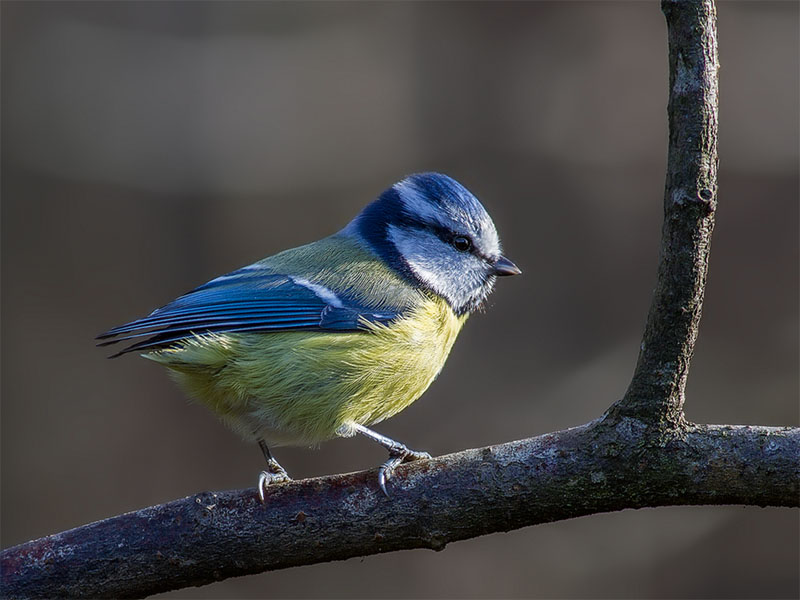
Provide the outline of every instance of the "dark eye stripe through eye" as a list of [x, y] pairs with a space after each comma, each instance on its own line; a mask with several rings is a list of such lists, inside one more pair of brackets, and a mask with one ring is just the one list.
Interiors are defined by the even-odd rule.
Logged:
[[452, 244], [457, 251], [461, 252], [465, 252], [469, 251], [472, 247], [472, 241], [468, 237], [464, 236], [457, 236], [452, 239]]

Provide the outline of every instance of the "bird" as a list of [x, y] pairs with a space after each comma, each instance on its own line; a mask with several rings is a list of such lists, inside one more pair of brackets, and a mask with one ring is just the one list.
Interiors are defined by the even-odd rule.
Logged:
[[207, 282], [137, 320], [113, 328], [97, 336], [100, 346], [123, 342], [130, 344], [109, 358], [133, 352], [166, 367], [189, 396], [212, 410], [224, 423], [247, 440], [258, 442], [268, 467], [258, 475], [258, 492], [263, 504], [268, 486], [291, 480], [270, 450], [277, 446], [316, 446], [327, 440], [361, 434], [383, 446], [390, 456], [378, 469], [378, 486], [388, 497], [387, 483], [400, 463], [431, 458], [371, 429], [374, 425], [400, 412], [420, 397], [439, 374], [466, 319], [483, 306], [498, 277], [517, 275], [522, 271], [502, 253], [499, 237], [492, 219], [478, 199], [455, 179], [438, 172], [413, 173], [385, 190], [341, 230], [323, 239], [275, 254]]

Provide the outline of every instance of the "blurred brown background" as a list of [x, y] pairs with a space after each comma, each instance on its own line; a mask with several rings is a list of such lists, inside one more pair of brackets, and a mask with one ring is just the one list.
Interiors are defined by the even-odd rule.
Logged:
[[[410, 171], [439, 170], [456, 177], [483, 199], [523, 277], [500, 281], [487, 312], [471, 318], [439, 380], [417, 404], [378, 429], [434, 455], [521, 438], [586, 422], [623, 394], [633, 368], [656, 271], [665, 165], [667, 73], [665, 25], [657, 3], [22, 3], [2, 2], [2, 547], [199, 491], [253, 486], [263, 461], [257, 448], [239, 441], [200, 406], [190, 405], [160, 368], [134, 356], [108, 362], [91, 338], [100, 331], [134, 318], [221, 273], [337, 230], [384, 188]], [[719, 6], [721, 76], [719, 209], [702, 327], [688, 389], [687, 416], [698, 422], [798, 425], [798, 3], [722, 2]], [[174, 593], [171, 597], [798, 597], [798, 511], [777, 509], [688, 507], [629, 511], [545, 525], [450, 545], [444, 552], [414, 551], [282, 571]], [[276, 454], [292, 475], [302, 477], [375, 467], [384, 451], [364, 438], [326, 443], [320, 450], [282, 449]]]

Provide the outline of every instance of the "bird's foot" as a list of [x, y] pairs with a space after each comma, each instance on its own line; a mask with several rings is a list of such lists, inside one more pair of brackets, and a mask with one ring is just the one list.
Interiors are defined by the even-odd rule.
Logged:
[[265, 495], [268, 485], [291, 481], [290, 477], [283, 467], [273, 459], [268, 462], [268, 470], [262, 471], [259, 475], [257, 487], [262, 505], [265, 501]]
[[404, 445], [394, 441], [394, 445], [389, 450], [390, 458], [379, 468], [378, 475], [378, 482], [381, 489], [387, 498], [390, 497], [386, 487], [386, 483], [392, 476], [396, 467], [405, 462], [427, 459], [431, 458], [430, 454], [426, 452], [420, 452], [411, 450]]
[[396, 467], [403, 463], [417, 460], [430, 459], [431, 455], [426, 452], [419, 452], [411, 450], [403, 444], [376, 432], [362, 425], [353, 422], [343, 425], [337, 433], [344, 436], [352, 435], [354, 433], [359, 433], [375, 441], [385, 448], [389, 454], [389, 460], [384, 463], [379, 469], [378, 475], [379, 485], [384, 494], [389, 498], [389, 494], [386, 487], [386, 483], [391, 477]]

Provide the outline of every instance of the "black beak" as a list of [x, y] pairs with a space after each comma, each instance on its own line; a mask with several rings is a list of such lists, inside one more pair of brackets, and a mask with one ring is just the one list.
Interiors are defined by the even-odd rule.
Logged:
[[502, 256], [500, 256], [495, 263], [493, 274], [497, 276], [508, 276], [521, 274], [522, 272], [512, 261]]

